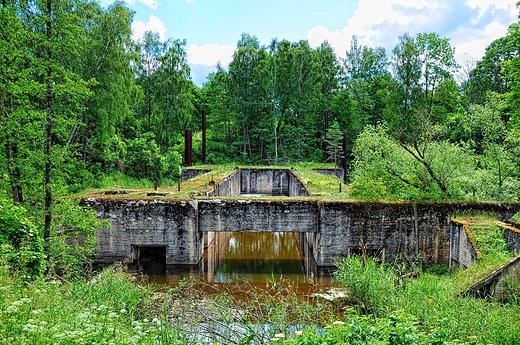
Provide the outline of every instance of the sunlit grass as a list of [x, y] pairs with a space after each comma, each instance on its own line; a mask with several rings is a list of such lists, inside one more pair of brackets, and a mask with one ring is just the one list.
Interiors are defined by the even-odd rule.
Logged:
[[160, 316], [160, 310], [150, 314], [148, 307], [151, 303], [149, 288], [134, 286], [126, 274], [108, 269], [89, 281], [77, 281], [71, 282], [58, 280], [38, 281], [26, 284], [12, 275], [5, 267], [0, 267], [0, 344], [154, 344], [160, 343], [177, 344], [182, 343], [178, 329], [170, 325], [165, 318]]

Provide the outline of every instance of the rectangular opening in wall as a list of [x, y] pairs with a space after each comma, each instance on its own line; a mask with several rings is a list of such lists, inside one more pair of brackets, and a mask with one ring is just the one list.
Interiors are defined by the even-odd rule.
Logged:
[[143, 245], [134, 245], [133, 247], [134, 268], [145, 274], [150, 275], [166, 275], [166, 246], [162, 246], [158, 245], [157, 246], [149, 245], [151, 246]]

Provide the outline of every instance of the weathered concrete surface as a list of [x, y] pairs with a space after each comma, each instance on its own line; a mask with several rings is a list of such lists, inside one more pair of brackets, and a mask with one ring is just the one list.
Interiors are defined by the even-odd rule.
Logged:
[[520, 255], [520, 231], [517, 227], [513, 226], [503, 223], [498, 223], [496, 224], [504, 230], [504, 236], [509, 247], [511, 251], [515, 253], [516, 255]]
[[[400, 253], [411, 258], [419, 255], [424, 262], [466, 265], [473, 259], [466, 236], [462, 230], [451, 225], [450, 218], [460, 212], [494, 212], [499, 219], [506, 220], [520, 210], [520, 204], [508, 203], [434, 203], [428, 204], [337, 201], [332, 202], [311, 200], [305, 201], [306, 190], [303, 185], [289, 169], [241, 169], [218, 184], [210, 196], [232, 196], [244, 193], [301, 196], [298, 200], [289, 198], [285, 201], [277, 201], [258, 198], [240, 200], [211, 198], [206, 200], [172, 201], [114, 199], [85, 199], [84, 203], [91, 205], [100, 218], [109, 219], [112, 225], [110, 229], [99, 229], [97, 262], [131, 261], [135, 260], [135, 248], [142, 246], [166, 246], [167, 265], [193, 265], [198, 263], [204, 251], [204, 233], [246, 231], [297, 232], [302, 243], [306, 243], [305, 257], [313, 256], [318, 266], [333, 266], [336, 260], [358, 251], [362, 246], [372, 253], [378, 253], [390, 262]], [[208, 241], [214, 235], [206, 235]]]
[[464, 294], [469, 294], [484, 298], [488, 298], [490, 297], [500, 301], [506, 300], [510, 297], [511, 290], [508, 288], [512, 286], [516, 290], [520, 284], [520, 255], [510, 262], [494, 271], [490, 274], [476, 283], [464, 292]]
[[204, 245], [203, 232], [266, 231], [284, 231], [304, 233], [304, 239], [310, 246], [310, 252], [319, 266], [333, 266], [334, 262], [363, 246], [373, 253], [378, 252], [390, 262], [400, 253], [412, 258], [419, 255], [424, 262], [466, 266], [475, 258], [468, 244], [469, 238], [463, 230], [450, 223], [451, 215], [464, 210], [480, 210], [485, 207], [486, 211], [494, 211], [498, 214], [509, 213], [512, 205], [438, 203], [433, 204], [363, 202], [324, 202], [295, 200], [279, 201], [268, 201], [260, 199], [232, 200], [216, 199], [175, 202], [171, 201], [142, 200], [138, 201], [121, 200], [85, 199], [102, 218], [109, 219], [112, 225], [110, 229], [100, 229], [98, 236], [98, 252], [96, 260], [101, 262], [130, 261], [134, 259], [132, 248], [139, 246], [167, 246], [167, 264], [196, 264], [202, 256]]
[[399, 252], [411, 258], [419, 254], [425, 262], [443, 262], [448, 263], [449, 253], [449, 231], [450, 213], [442, 208], [404, 203], [356, 203], [332, 202], [320, 204], [320, 229], [317, 236], [315, 252], [317, 265], [333, 265], [335, 261], [362, 247], [373, 253], [378, 253], [387, 260], [392, 261]]
[[239, 170], [216, 185], [214, 191], [208, 194], [211, 196], [233, 196], [241, 194], [241, 186], [240, 184], [241, 174]]
[[241, 194], [247, 194], [252, 193], [257, 194], [276, 195], [295, 196], [308, 195], [303, 185], [289, 169], [240, 169], [241, 178], [240, 185]]
[[100, 263], [131, 262], [135, 259], [135, 248], [139, 246], [166, 246], [166, 264], [172, 265], [177, 264], [197, 264], [203, 252], [203, 234], [198, 231], [197, 202], [176, 202], [149, 200], [112, 200], [87, 198], [82, 202], [89, 205], [96, 211], [99, 218], [110, 220], [111, 228], [100, 228], [97, 234], [98, 245], [95, 261]]
[[202, 200], [198, 201], [198, 217], [199, 231], [206, 232], [228, 232], [247, 231], [258, 232], [262, 231], [279, 232], [314, 232], [318, 231], [318, 222], [317, 218], [318, 210], [318, 202], [279, 202], [259, 200], [225, 200], [215, 199], [213, 200]]
[[193, 178], [197, 176], [211, 171], [210, 169], [183, 169], [181, 175], [181, 180], [184, 181]]
[[450, 269], [470, 266], [477, 258], [482, 257], [477, 247], [469, 224], [463, 221], [455, 219], [452, 219], [450, 225], [450, 252], [449, 265]]
[[241, 169], [236, 172], [215, 186], [215, 190], [209, 195], [216, 196], [236, 196], [242, 194], [256, 194], [273, 195], [296, 196], [308, 195], [304, 186], [292, 172], [288, 169]]

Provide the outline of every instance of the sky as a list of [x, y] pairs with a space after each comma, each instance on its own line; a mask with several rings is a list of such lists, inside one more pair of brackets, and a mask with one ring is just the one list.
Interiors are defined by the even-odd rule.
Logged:
[[[398, 37], [406, 33], [412, 36], [422, 32], [436, 32], [441, 37], [449, 38], [459, 64], [464, 65], [469, 59], [481, 59], [488, 45], [496, 39], [505, 36], [509, 25], [518, 21], [518, 11], [515, 5], [516, 0], [240, 0], [124, 0], [135, 13], [132, 27], [134, 40], [139, 40], [147, 30], [156, 31], [163, 41], [169, 38], [186, 40], [186, 50], [192, 78], [196, 85], [201, 86], [209, 73], [215, 70], [218, 61], [225, 68], [231, 61], [237, 43], [243, 31], [257, 37], [262, 45], [268, 46], [273, 38], [280, 40], [286, 39], [292, 42], [307, 40], [312, 47], [317, 47], [327, 39], [338, 57], [344, 58], [354, 34], [358, 37], [358, 43], [371, 47], [384, 47], [389, 57], [398, 41]], [[101, 6], [109, 6], [113, 1], [101, 0]]]

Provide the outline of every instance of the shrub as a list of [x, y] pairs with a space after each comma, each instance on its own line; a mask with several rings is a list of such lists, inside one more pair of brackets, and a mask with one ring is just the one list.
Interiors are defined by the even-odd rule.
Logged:
[[102, 221], [97, 218], [95, 211], [91, 210], [90, 207], [85, 207], [78, 204], [78, 200], [63, 198], [53, 207], [54, 218], [50, 241], [48, 265], [56, 272], [62, 275], [81, 275], [83, 269], [90, 267], [96, 248], [96, 239], [95, 235], [99, 226], [109, 227], [110, 223], [106, 220]]
[[39, 277], [43, 274], [45, 266], [42, 243], [36, 227], [26, 218], [26, 212], [24, 208], [16, 206], [10, 201], [0, 196], [0, 245], [1, 249], [0, 256], [0, 264], [4, 261], [13, 269], [18, 270], [24, 278], [35, 279]]

